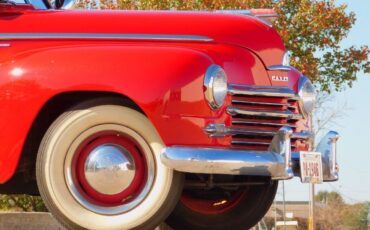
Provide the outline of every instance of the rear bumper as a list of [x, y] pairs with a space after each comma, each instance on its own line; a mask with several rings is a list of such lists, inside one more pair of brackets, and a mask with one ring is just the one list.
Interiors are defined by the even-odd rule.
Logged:
[[[217, 174], [242, 175], [269, 176], [274, 180], [283, 180], [290, 179], [294, 176], [299, 176], [299, 153], [295, 152], [291, 152], [290, 138], [295, 135], [289, 127], [282, 127], [274, 137], [271, 143], [268, 151], [249, 151], [230, 149], [200, 148], [191, 148], [178, 146], [165, 148], [162, 153], [161, 160], [166, 166], [182, 172], [196, 173]], [[338, 180], [338, 167], [336, 159], [336, 143], [339, 137], [338, 132], [330, 131], [322, 140], [315, 151], [322, 152], [323, 174], [324, 181], [334, 181]], [[309, 133], [301, 133], [298, 135], [307, 135], [307, 139], [313, 136]]]

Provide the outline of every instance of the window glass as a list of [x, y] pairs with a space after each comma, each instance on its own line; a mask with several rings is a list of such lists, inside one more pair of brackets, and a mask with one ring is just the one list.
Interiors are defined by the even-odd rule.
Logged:
[[18, 4], [24, 4], [25, 2], [25, 0], [11, 0], [14, 2]]

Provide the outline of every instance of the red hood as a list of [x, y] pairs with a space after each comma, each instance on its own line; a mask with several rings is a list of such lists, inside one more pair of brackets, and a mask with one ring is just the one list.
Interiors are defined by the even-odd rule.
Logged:
[[[283, 42], [275, 30], [252, 16], [217, 13], [193, 12], [149, 11], [38, 11], [25, 11], [21, 14], [6, 14], [0, 13], [0, 33], [112, 33], [145, 34], [188, 35], [206, 36], [218, 43], [224, 43], [243, 47], [251, 50], [261, 57], [266, 66], [280, 64], [285, 50]], [[12, 20], [12, 27], [10, 27], [8, 21]]]

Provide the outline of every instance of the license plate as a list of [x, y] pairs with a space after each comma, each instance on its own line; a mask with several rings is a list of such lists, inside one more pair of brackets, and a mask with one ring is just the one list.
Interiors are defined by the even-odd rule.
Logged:
[[301, 179], [302, 183], [309, 183], [318, 184], [323, 182], [323, 175], [322, 168], [321, 153], [319, 152], [302, 152], [304, 151], [300, 152], [300, 163]]

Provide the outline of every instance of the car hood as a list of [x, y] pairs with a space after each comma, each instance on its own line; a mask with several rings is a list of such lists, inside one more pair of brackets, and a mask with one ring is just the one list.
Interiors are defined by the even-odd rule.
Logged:
[[[267, 66], [281, 64], [285, 49], [283, 42], [277, 32], [271, 27], [253, 16], [222, 13], [183, 11], [87, 11], [71, 10], [67, 11], [37, 10], [31, 10], [15, 16], [11, 14], [1, 16], [0, 23], [1, 33], [104, 33], [115, 34], [119, 33], [130, 34], [187, 35], [207, 37], [211, 42], [228, 44], [246, 48], [257, 54]], [[9, 19], [13, 21], [11, 28], [8, 23]]]

